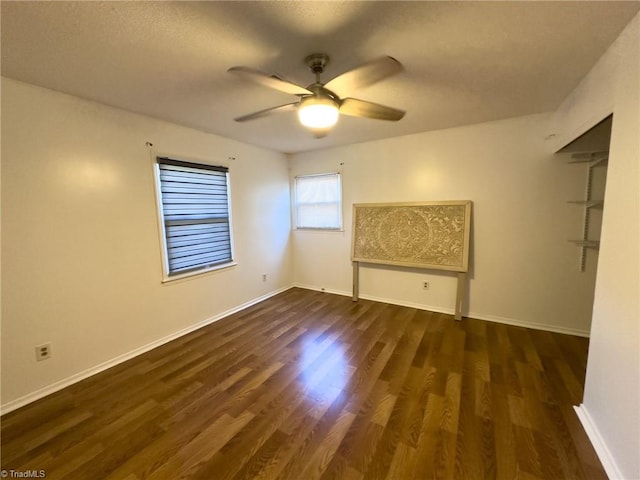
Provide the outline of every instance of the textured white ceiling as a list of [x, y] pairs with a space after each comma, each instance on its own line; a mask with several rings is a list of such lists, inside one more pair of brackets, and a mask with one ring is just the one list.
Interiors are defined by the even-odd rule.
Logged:
[[[563, 100], [598, 59], [640, 8], [639, 2], [275, 2], [1, 2], [2, 41], [1, 75], [283, 152], [293, 152], [366, 141], [552, 110]], [[233, 118], [262, 109], [294, 101], [294, 97], [237, 78], [226, 72], [231, 66], [248, 66], [279, 74], [296, 83], [307, 85], [314, 79], [303, 62], [305, 55], [324, 51], [332, 57], [322, 81], [382, 55], [392, 55], [404, 65], [405, 71], [380, 83], [348, 95], [406, 110], [405, 118], [396, 123], [343, 116], [328, 137], [316, 139], [298, 124], [293, 112], [238, 125]]]

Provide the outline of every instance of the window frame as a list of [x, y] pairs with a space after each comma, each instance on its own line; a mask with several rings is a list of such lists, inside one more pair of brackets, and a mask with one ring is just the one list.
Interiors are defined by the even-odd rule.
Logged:
[[[165, 283], [196, 276], [228, 268], [237, 265], [236, 254], [235, 256], [232, 211], [232, 203], [230, 174], [231, 170], [228, 165], [221, 163], [217, 164], [199, 159], [186, 158], [180, 155], [167, 155], [156, 153], [152, 155], [153, 162], [156, 199], [156, 206], [163, 274], [162, 283]], [[204, 264], [182, 271], [172, 272], [170, 268], [166, 224], [163, 205], [162, 184], [160, 175], [161, 171], [160, 164], [180, 164], [193, 168], [202, 168], [202, 170], [213, 170], [217, 168], [226, 170], [227, 216], [226, 216], [229, 228], [230, 260], [214, 264]]]
[[[293, 223], [295, 230], [306, 231], [344, 232], [343, 200], [342, 177], [342, 172], [338, 171], [330, 171], [326, 172], [295, 175], [293, 179], [293, 198], [292, 207]], [[298, 195], [297, 182], [299, 178], [320, 177], [328, 177], [330, 176], [336, 176], [338, 183], [338, 190], [339, 194], [338, 203], [338, 221], [339, 225], [336, 227], [321, 227], [301, 226], [299, 225], [298, 202]]]

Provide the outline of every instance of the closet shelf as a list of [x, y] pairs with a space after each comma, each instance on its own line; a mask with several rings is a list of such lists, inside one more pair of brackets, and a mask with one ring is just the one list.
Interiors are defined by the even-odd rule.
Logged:
[[569, 163], [576, 164], [584, 164], [587, 168], [587, 178], [585, 196], [583, 200], [578, 200], [568, 201], [569, 204], [578, 205], [583, 207], [584, 216], [582, 230], [582, 239], [568, 240], [580, 248], [580, 267], [581, 271], [585, 271], [586, 261], [586, 251], [589, 249], [598, 250], [600, 244], [599, 240], [590, 240], [589, 237], [592, 233], [590, 230], [590, 219], [593, 208], [602, 208], [605, 201], [601, 198], [592, 198], [592, 188], [594, 172], [595, 167], [600, 166], [606, 168], [609, 155], [609, 151], [592, 151], [594, 152], [574, 153]]
[[592, 167], [604, 162], [608, 161], [609, 152], [596, 152], [592, 153], [587, 153], [573, 154], [572, 156], [573, 160], [571, 160], [567, 163], [573, 164], [578, 163], [588, 163]]
[[586, 248], [598, 249], [600, 244], [600, 241], [594, 240], [585, 240], [577, 239], [575, 240], [569, 240], [569, 242], [573, 243], [579, 246]]
[[591, 208], [602, 207], [604, 203], [602, 200], [576, 200], [574, 201], [568, 201], [567, 203], [585, 206], [587, 208]]

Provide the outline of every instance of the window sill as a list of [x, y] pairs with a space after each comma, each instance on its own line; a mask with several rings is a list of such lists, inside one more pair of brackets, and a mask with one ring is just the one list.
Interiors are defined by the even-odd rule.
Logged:
[[317, 232], [344, 232], [344, 228], [324, 228], [302, 227], [296, 227], [292, 230], [296, 231]]
[[217, 265], [203, 269], [170, 276], [165, 275], [162, 281], [163, 284], [171, 283], [180, 280], [192, 279], [192, 278], [213, 272], [222, 270], [236, 266], [238, 263], [234, 261], [233, 262]]

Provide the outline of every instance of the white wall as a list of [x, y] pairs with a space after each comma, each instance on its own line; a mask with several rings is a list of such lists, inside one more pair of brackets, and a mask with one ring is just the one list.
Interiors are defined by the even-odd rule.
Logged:
[[[570, 136], [565, 132], [579, 132], [579, 126], [614, 111], [602, 229], [600, 255], [596, 285], [592, 328], [584, 400], [578, 412], [611, 478], [640, 479], [640, 360], [640, 78], [640, 15], [637, 15], [589, 74], [559, 109], [555, 122], [564, 132], [560, 137]], [[611, 110], [607, 112], [606, 105], [611, 105]]]
[[[5, 411], [93, 371], [183, 331], [292, 284], [288, 168], [284, 155], [3, 78], [2, 83], [2, 377], [2, 403]], [[152, 159], [145, 142], [149, 141], [159, 151], [229, 165], [237, 266], [185, 280], [162, 284], [161, 255], [157, 223]], [[35, 344], [52, 343], [52, 358], [43, 362], [35, 362]], [[262, 282], [262, 273], [268, 274], [268, 282]]]
[[[425, 133], [338, 148], [293, 155], [290, 159], [291, 176], [314, 172], [343, 170], [345, 231], [341, 233], [298, 231], [293, 232], [295, 282], [300, 285], [343, 293], [351, 292], [352, 275], [350, 258], [352, 203], [445, 200], [473, 200], [473, 207], [470, 279], [465, 314], [473, 317], [585, 335], [589, 332], [597, 256], [589, 257], [589, 272], [579, 272], [579, 251], [567, 239], [581, 237], [582, 213], [565, 202], [583, 197], [586, 170], [567, 163], [553, 153], [553, 142], [545, 140], [549, 130], [550, 115], [534, 115], [520, 118]], [[397, 268], [365, 267], [361, 269], [361, 296], [452, 313], [456, 289], [455, 274], [436, 273]], [[430, 291], [422, 290], [423, 280], [430, 281]]]

